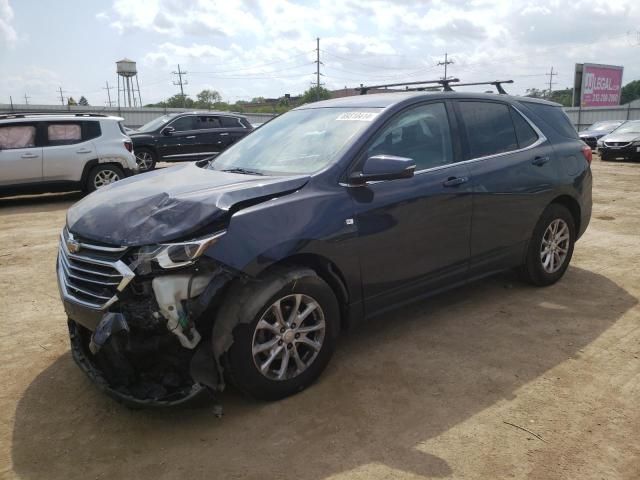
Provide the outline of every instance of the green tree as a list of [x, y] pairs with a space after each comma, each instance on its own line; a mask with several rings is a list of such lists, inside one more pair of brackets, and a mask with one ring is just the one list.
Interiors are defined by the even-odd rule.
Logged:
[[564, 88], [566, 89], [552, 91], [550, 97], [549, 95], [548, 100], [558, 103], [565, 107], [570, 107], [572, 103], [572, 99], [573, 91], [571, 88]]
[[325, 100], [330, 98], [330, 92], [325, 88], [321, 86], [319, 87], [314, 86], [307, 89], [304, 93], [301, 98], [301, 103], [310, 103], [314, 102], [318, 100]]
[[201, 92], [197, 94], [197, 101], [196, 103], [198, 108], [205, 108], [209, 109], [216, 103], [221, 101], [221, 95], [215, 90], [206, 89], [201, 91]]
[[68, 106], [76, 106], [78, 105], [76, 101], [72, 98], [74, 97], [69, 97], [67, 102]]
[[621, 104], [625, 104], [640, 98], [640, 80], [634, 80], [623, 87], [621, 93]]
[[79, 105], [85, 106], [89, 106], [89, 103], [87, 99], [83, 96], [81, 96], [78, 102]]

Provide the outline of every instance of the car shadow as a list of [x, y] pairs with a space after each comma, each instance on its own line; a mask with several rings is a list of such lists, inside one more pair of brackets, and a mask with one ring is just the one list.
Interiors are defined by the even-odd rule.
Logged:
[[[249, 400], [230, 389], [221, 396], [226, 416], [216, 419], [211, 408], [172, 410], [128, 410], [98, 392], [75, 366], [67, 352], [31, 382], [16, 408], [11, 459], [17, 476], [24, 479], [123, 478], [282, 478], [319, 479], [373, 465], [426, 477], [444, 477], [454, 473], [446, 461], [417, 447], [498, 402], [515, 398], [517, 389], [567, 360], [579, 357], [581, 351], [637, 303], [636, 299], [607, 277], [579, 268], [570, 268], [565, 278], [553, 287], [538, 289], [519, 283], [512, 274], [500, 275], [400, 309], [375, 319], [342, 337], [334, 359], [319, 381], [304, 392], [279, 402], [265, 403]], [[603, 308], [601, 298], [614, 299]]]

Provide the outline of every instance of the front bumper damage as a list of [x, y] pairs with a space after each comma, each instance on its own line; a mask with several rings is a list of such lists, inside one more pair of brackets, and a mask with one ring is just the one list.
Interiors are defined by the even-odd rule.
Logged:
[[194, 265], [173, 271], [155, 271], [134, 275], [135, 265], [128, 262], [126, 251], [110, 251], [92, 250], [91, 245], [81, 244], [82, 253], [72, 253], [66, 245], [71, 235], [63, 231], [58, 260], [58, 281], [61, 295], [67, 315], [72, 355], [76, 363], [103, 392], [127, 405], [135, 407], [164, 407], [191, 404], [205, 400], [213, 400], [219, 414], [221, 410], [214, 398], [225, 387], [218, 355], [214, 354], [211, 336], [216, 311], [225, 290], [233, 279], [241, 279], [242, 275], [207, 258], [202, 258]]

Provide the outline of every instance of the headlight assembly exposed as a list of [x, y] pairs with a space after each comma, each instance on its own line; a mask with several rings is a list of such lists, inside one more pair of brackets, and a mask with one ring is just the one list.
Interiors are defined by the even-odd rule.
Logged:
[[170, 269], [183, 267], [193, 264], [197, 258], [201, 256], [207, 248], [216, 243], [220, 237], [224, 235], [227, 231], [220, 231], [213, 235], [184, 242], [153, 245], [142, 247], [139, 250], [134, 261], [136, 270], [142, 274], [150, 272], [154, 263], [164, 269]]

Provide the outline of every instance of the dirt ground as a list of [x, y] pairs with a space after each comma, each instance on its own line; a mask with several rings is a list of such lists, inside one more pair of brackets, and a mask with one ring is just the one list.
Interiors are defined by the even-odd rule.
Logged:
[[415, 479], [434, 478], [477, 479], [640, 479], [640, 306], [640, 163], [605, 163], [594, 160], [594, 209], [591, 226], [577, 245], [573, 262], [564, 279], [553, 287], [537, 289], [521, 284], [511, 273], [495, 277], [391, 313], [342, 338], [335, 357], [319, 382], [303, 393], [275, 404], [253, 402], [230, 390], [221, 397], [226, 416], [217, 420], [210, 408], [169, 411], [130, 411], [97, 391], [74, 364], [69, 353], [65, 319], [55, 283], [56, 244], [68, 207], [80, 197], [72, 194], [0, 200], [0, 381], [0, 477], [11, 479], [169, 479], [178, 478]]

